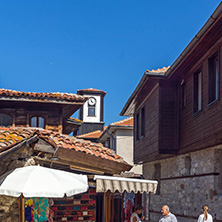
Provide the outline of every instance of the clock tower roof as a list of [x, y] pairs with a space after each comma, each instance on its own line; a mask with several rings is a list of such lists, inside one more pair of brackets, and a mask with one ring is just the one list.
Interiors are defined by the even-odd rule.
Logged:
[[77, 94], [79, 95], [88, 94], [86, 93], [92, 94], [90, 93], [95, 94], [103, 94], [105, 97], [106, 93], [105, 91], [92, 88], [87, 88], [89, 89], [85, 89], [77, 90]]

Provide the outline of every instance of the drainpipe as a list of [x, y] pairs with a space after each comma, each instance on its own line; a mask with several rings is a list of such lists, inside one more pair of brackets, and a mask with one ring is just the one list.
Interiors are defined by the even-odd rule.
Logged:
[[107, 129], [107, 133], [112, 139], [113, 149], [116, 153], [116, 138], [108, 132], [108, 131]]
[[148, 222], [152, 221], [150, 219], [150, 206], [151, 196], [151, 192], [149, 192], [148, 197]]

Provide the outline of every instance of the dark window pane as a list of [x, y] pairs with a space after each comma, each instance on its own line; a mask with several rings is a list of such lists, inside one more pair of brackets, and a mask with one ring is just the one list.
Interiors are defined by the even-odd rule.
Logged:
[[141, 136], [145, 136], [145, 111], [144, 106], [141, 110]]
[[181, 107], [182, 109], [186, 107], [186, 85], [184, 82], [181, 86]]
[[216, 54], [210, 58], [208, 62], [209, 67], [208, 80], [208, 103], [210, 103], [218, 99], [219, 97], [219, 63], [218, 54]]
[[95, 108], [93, 107], [89, 107], [88, 110], [88, 116], [95, 116]]
[[139, 140], [139, 113], [137, 113], [136, 118], [136, 140]]
[[9, 115], [2, 113], [0, 115], [0, 126], [9, 127], [7, 126], [12, 126], [13, 120], [12, 122], [12, 117]]

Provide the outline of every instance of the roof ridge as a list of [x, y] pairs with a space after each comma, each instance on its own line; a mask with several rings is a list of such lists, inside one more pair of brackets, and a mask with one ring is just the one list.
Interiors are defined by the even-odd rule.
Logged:
[[45, 93], [39, 92], [27, 92], [15, 90], [0, 88], [0, 96], [5, 97], [12, 97], [17, 98], [22, 97], [27, 99], [33, 99], [33, 98], [42, 100], [49, 99], [71, 101], [76, 101], [83, 102], [87, 100], [89, 98], [86, 96], [72, 93], [56, 92], [43, 92]]

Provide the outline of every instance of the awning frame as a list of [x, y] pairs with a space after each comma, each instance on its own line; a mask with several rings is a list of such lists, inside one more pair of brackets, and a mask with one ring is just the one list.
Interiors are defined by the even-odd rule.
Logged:
[[154, 180], [135, 179], [133, 178], [117, 177], [109, 176], [95, 175], [94, 178], [95, 181], [96, 179], [96, 191], [99, 192], [106, 192], [109, 190], [114, 193], [114, 192], [118, 191], [118, 192], [122, 193], [125, 191], [129, 193], [133, 191], [135, 193], [139, 193], [137, 192], [143, 193], [145, 193], [144, 192], [148, 194], [149, 192], [154, 193], [156, 192], [158, 182]]

